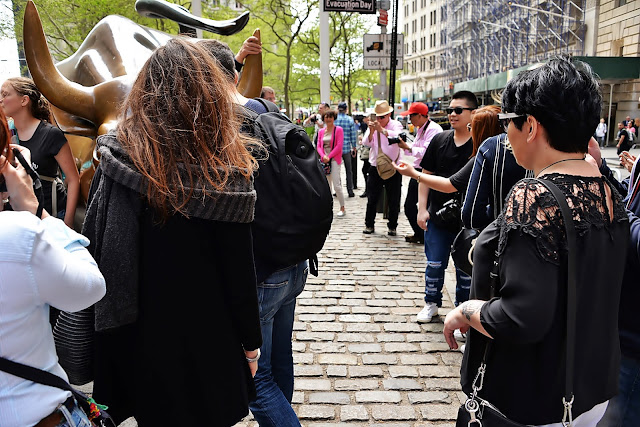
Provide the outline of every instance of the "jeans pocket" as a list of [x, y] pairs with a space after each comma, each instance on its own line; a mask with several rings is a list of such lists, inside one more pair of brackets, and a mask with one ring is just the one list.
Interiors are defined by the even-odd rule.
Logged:
[[270, 320], [281, 306], [289, 291], [290, 275], [290, 271], [287, 271], [285, 275], [283, 271], [279, 271], [270, 276], [263, 282], [259, 284], [257, 288], [260, 317], [261, 321], [264, 322]]

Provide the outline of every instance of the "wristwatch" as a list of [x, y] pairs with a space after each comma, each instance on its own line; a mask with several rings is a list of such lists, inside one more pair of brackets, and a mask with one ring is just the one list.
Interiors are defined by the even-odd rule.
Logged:
[[251, 363], [256, 362], [260, 359], [261, 353], [261, 352], [259, 347], [257, 350], [257, 355], [253, 358], [246, 357], [247, 362]]

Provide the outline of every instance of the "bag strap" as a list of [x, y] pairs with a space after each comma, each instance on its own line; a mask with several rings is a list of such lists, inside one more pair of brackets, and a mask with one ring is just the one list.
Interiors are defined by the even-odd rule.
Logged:
[[[575, 227], [572, 214], [564, 195], [556, 185], [548, 180], [536, 179], [542, 184], [554, 195], [557, 200], [563, 216], [567, 236], [568, 254], [567, 301], [567, 313], [566, 320], [567, 324], [566, 339], [566, 365], [565, 388], [565, 397], [562, 399], [565, 406], [565, 418], [568, 410], [570, 416], [571, 405], [574, 399], [573, 388], [575, 349], [576, 313], [576, 292], [577, 252], [577, 244]], [[563, 425], [565, 421], [563, 418]]]
[[0, 370], [18, 377], [29, 380], [33, 382], [57, 388], [71, 392], [75, 395], [75, 391], [65, 380], [58, 376], [47, 371], [46, 371], [1, 357], [0, 358]]
[[254, 98], [254, 99], [264, 106], [268, 112], [276, 112], [280, 113], [279, 109], [275, 103], [271, 102], [259, 97]]

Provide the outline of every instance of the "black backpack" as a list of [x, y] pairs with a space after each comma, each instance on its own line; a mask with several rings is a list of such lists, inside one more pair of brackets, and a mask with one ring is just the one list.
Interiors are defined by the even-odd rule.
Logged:
[[[293, 123], [281, 113], [275, 104], [256, 98], [260, 102], [267, 108], [268, 113], [258, 114], [245, 108], [246, 112], [255, 122], [253, 134], [263, 142], [268, 150], [268, 158], [259, 161], [259, 168], [255, 175], [254, 183], [257, 194], [254, 223], [252, 228], [255, 259], [258, 274], [269, 275], [275, 271], [309, 259], [311, 273], [317, 276], [317, 254], [322, 248], [330, 230], [333, 217], [333, 198], [325, 174], [318, 161], [319, 157], [313, 146], [309, 137], [303, 128]], [[258, 277], [259, 283], [267, 277]]]

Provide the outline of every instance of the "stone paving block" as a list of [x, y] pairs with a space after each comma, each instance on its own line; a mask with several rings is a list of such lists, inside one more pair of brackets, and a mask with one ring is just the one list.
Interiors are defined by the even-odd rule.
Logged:
[[383, 371], [381, 367], [375, 366], [351, 366], [348, 368], [349, 376], [352, 378], [365, 377], [372, 377], [383, 376]]
[[355, 285], [328, 285], [324, 288], [329, 291], [345, 292], [349, 292], [355, 289]]
[[393, 314], [401, 315], [414, 316], [418, 314], [422, 308], [423, 307], [392, 307], [389, 311]]
[[294, 384], [295, 390], [306, 391], [326, 391], [331, 390], [331, 381], [323, 379], [295, 379]]
[[344, 405], [350, 403], [350, 398], [349, 394], [345, 393], [335, 392], [320, 392], [316, 393], [309, 393], [309, 404], [323, 404]]
[[316, 353], [346, 353], [346, 345], [342, 343], [330, 342], [313, 342], [309, 344], [309, 351]]
[[460, 379], [458, 378], [424, 378], [425, 389], [434, 391], [443, 390], [455, 390], [453, 391], [461, 390]]
[[306, 346], [305, 342], [300, 342], [294, 341], [296, 342], [292, 342], [292, 350], [295, 352], [303, 352], [306, 350]]
[[299, 404], [304, 403], [304, 392], [300, 391], [294, 391], [292, 395], [292, 403], [295, 404]]
[[397, 302], [393, 300], [366, 300], [366, 305], [373, 306], [389, 307], [393, 307], [397, 306]]
[[369, 343], [374, 343], [374, 338], [373, 334], [361, 333], [338, 333], [336, 340], [339, 342], [346, 342]]
[[373, 298], [378, 299], [391, 299], [396, 300], [401, 298], [401, 293], [397, 292], [382, 292], [378, 291], [373, 293]]
[[443, 362], [447, 365], [456, 366], [461, 366], [462, 358], [463, 356], [461, 352], [449, 352], [445, 353], [441, 353], [441, 357]]
[[404, 334], [396, 333], [379, 333], [381, 334], [377, 334], [377, 341], [380, 342], [404, 342], [405, 340], [405, 336]]
[[351, 353], [359, 353], [357, 354], [366, 353], [379, 353], [382, 351], [382, 347], [380, 344], [370, 343], [364, 344], [348, 344], [348, 351]]
[[421, 344], [420, 346], [416, 344], [410, 343], [384, 343], [384, 350], [391, 353], [406, 352], [415, 352], [420, 351]]
[[415, 380], [411, 379], [399, 379], [395, 378], [393, 379], [387, 379], [383, 380], [384, 389], [389, 390], [424, 390], [423, 385], [419, 382]]
[[346, 331], [349, 332], [379, 332], [381, 328], [380, 327], [379, 325], [375, 324], [352, 323], [351, 323], [350, 323], [346, 325]]
[[371, 407], [371, 411], [372, 417], [376, 420], [382, 421], [393, 420], [414, 420], [417, 418], [416, 414], [416, 410], [412, 406], [402, 405], [377, 405]]
[[314, 293], [314, 297], [317, 298], [334, 298], [338, 299], [342, 298], [342, 292], [336, 291], [317, 291], [315, 292]]
[[419, 325], [415, 323], [386, 323], [383, 325], [385, 332], [420, 332], [421, 330]]
[[350, 323], [366, 323], [371, 321], [371, 317], [370, 315], [362, 314], [347, 314], [343, 315], [340, 315], [338, 320], [341, 322]]
[[372, 296], [370, 292], [344, 292], [342, 295], [343, 298], [357, 299], [361, 299], [365, 300], [367, 299], [371, 299]]
[[365, 306], [365, 299], [343, 299], [341, 300], [340, 301], [340, 305], [352, 307], [355, 306]]
[[406, 335], [406, 342], [441, 342], [445, 343], [446, 342], [443, 334], [439, 333], [412, 333]]
[[400, 363], [403, 365], [434, 365], [438, 364], [438, 360], [435, 355], [431, 354], [400, 354]]
[[418, 377], [418, 369], [414, 367], [408, 366], [389, 366], [389, 375], [393, 378], [405, 377], [416, 378]]
[[314, 355], [309, 353], [293, 353], [293, 356], [292, 354], [294, 364], [312, 364], [314, 361]]
[[324, 420], [331, 419], [335, 418], [335, 410], [332, 406], [314, 405], [307, 405], [303, 404], [298, 407], [297, 412], [298, 418], [302, 420], [308, 419], [315, 420]]
[[420, 343], [420, 349], [424, 352], [441, 352], [450, 351], [448, 344], [444, 342], [423, 342], [425, 343]]
[[299, 314], [316, 314], [323, 313], [327, 312], [325, 307], [307, 306], [301, 306], [297, 305], [296, 307], [296, 311], [295, 312]]
[[395, 355], [377, 354], [366, 354], [362, 356], [362, 360], [363, 364], [368, 365], [376, 365], [380, 364], [385, 365], [392, 365], [397, 363], [397, 358]]
[[338, 322], [314, 322], [310, 323], [311, 331], [314, 332], [341, 332], [343, 329], [343, 325]]
[[304, 306], [334, 306], [338, 304], [338, 300], [334, 298], [318, 299], [297, 299], [297, 305]]
[[293, 327], [293, 331], [305, 331], [307, 328], [307, 324], [303, 322], [294, 322]]
[[347, 368], [346, 366], [338, 365], [330, 365], [326, 367], [327, 376], [330, 377], [346, 377], [347, 375]]
[[300, 377], [315, 376], [322, 376], [323, 370], [321, 366], [317, 365], [294, 365], [294, 378]]
[[369, 420], [369, 415], [366, 409], [363, 405], [345, 405], [340, 407], [340, 421], [364, 421]]
[[402, 398], [401, 394], [397, 391], [359, 391], [355, 393], [355, 399], [357, 403], [397, 403], [401, 402]]
[[327, 353], [323, 354], [319, 354], [317, 357], [318, 363], [322, 364], [331, 365], [357, 365], [358, 361], [358, 357], [354, 355], [342, 354], [336, 354]]
[[300, 341], [334, 341], [335, 333], [323, 332], [309, 332], [303, 331], [305, 332], [298, 332], [294, 334], [296, 339]]
[[377, 380], [365, 379], [336, 379], [334, 383], [334, 389], [340, 391], [347, 391], [370, 390], [379, 389], [379, 383]]
[[[327, 312], [330, 313], [342, 314], [349, 313], [350, 311], [349, 307], [343, 306], [330, 306], [332, 307], [327, 307]], [[344, 301], [346, 300], [341, 300]]]
[[420, 408], [421, 415], [424, 419], [433, 421], [438, 420], [456, 420], [457, 416], [458, 409], [454, 405], [438, 404], [434, 404], [426, 406]]
[[452, 400], [447, 392], [440, 392], [427, 391], [425, 392], [412, 392], [408, 393], [408, 397], [409, 403], [413, 404], [430, 403], [445, 403], [449, 404]]
[[351, 309], [352, 313], [357, 314], [385, 314], [389, 313], [390, 309], [387, 307], [382, 307], [360, 306], [352, 306]]
[[300, 322], [331, 322], [336, 320], [336, 314], [299, 314], [298, 318]]
[[447, 377], [460, 377], [460, 367], [444, 366], [421, 366], [419, 369], [420, 377], [430, 377], [434, 378]]
[[409, 300], [398, 300], [397, 303], [398, 306], [405, 307], [415, 307], [416, 305], [417, 304], [413, 301]]

